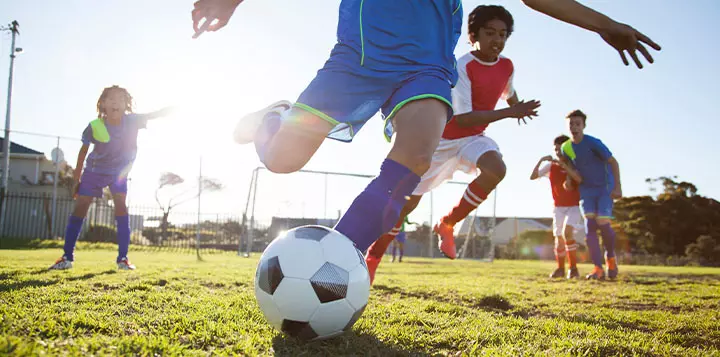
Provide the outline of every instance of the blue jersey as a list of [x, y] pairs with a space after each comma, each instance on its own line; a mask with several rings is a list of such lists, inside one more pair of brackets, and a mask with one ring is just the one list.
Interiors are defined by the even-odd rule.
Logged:
[[461, 0], [342, 0], [339, 10], [339, 19], [337, 33], [338, 43], [348, 46], [359, 54], [361, 66], [381, 72], [390, 72], [400, 70], [408, 72], [436, 69], [454, 86], [457, 80], [454, 50], [460, 36], [463, 17]]
[[127, 174], [135, 159], [137, 151], [137, 138], [139, 129], [145, 128], [147, 120], [143, 115], [135, 114], [124, 114], [119, 125], [104, 124], [111, 139], [107, 142], [100, 142], [94, 138], [91, 125], [87, 126], [82, 135], [82, 141], [84, 145], [88, 145], [93, 144], [92, 152], [88, 155], [86, 162], [85, 170], [90, 172], [107, 175], [116, 175]]
[[598, 139], [589, 135], [585, 135], [579, 144], [574, 143], [570, 140], [566, 141], [562, 146], [563, 153], [572, 163], [582, 177], [582, 182], [579, 186], [581, 198], [593, 195], [610, 193], [614, 187], [614, 177], [608, 159], [613, 156], [609, 149]]

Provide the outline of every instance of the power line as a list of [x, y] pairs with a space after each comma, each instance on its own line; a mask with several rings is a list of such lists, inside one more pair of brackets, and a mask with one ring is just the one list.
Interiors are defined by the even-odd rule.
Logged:
[[14, 130], [10, 130], [10, 132], [15, 133], [29, 135], [44, 137], [51, 138], [58, 138], [66, 140], [81, 141], [80, 139], [72, 137], [68, 137], [57, 135], [46, 134], [31, 132]]

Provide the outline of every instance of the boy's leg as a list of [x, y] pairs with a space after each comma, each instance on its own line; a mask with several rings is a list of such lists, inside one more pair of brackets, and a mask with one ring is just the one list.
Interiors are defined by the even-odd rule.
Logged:
[[565, 229], [564, 231], [565, 235], [566, 253], [568, 258], [568, 262], [570, 266], [568, 273], [568, 279], [572, 278], [579, 277], [579, 273], [577, 269], [577, 262], [576, 253], [578, 245], [576, 240], [585, 236], [585, 225], [579, 207], [569, 207], [568, 212]]
[[565, 220], [565, 212], [563, 207], [554, 207], [553, 212], [553, 232], [555, 244], [554, 245], [554, 254], [557, 264], [556, 269], [551, 273], [550, 278], [556, 278], [563, 277], [565, 273], [565, 257], [566, 253], [562, 230]]
[[603, 240], [603, 244], [606, 252], [605, 256], [607, 264], [607, 274], [609, 278], [617, 278], [618, 270], [615, 254], [615, 247], [616, 235], [614, 230], [611, 225], [612, 219], [612, 209], [613, 203], [612, 198], [608, 195], [600, 197], [599, 204], [599, 211], [597, 221]]
[[454, 207], [448, 215], [444, 216], [433, 229], [441, 236], [440, 249], [449, 259], [455, 259], [456, 254], [454, 240], [454, 227], [456, 223], [464, 219], [486, 199], [489, 194], [504, 178], [506, 171], [505, 165], [496, 143], [488, 137], [480, 136], [465, 148], [461, 154], [466, 160], [474, 155], [477, 157], [474, 161], [481, 172], [479, 176], [470, 183], [459, 203]]
[[404, 254], [404, 244], [403, 242], [399, 242], [398, 244], [399, 248], [399, 260], [398, 260], [401, 264]]
[[368, 267], [371, 283], [373, 282], [376, 271], [382, 259], [384, 253], [390, 244], [394, 241], [402, 226], [405, 218], [416, 208], [422, 196], [420, 195], [412, 195], [405, 204], [395, 225], [389, 232], [384, 234], [369, 247], [365, 260]]
[[428, 98], [415, 100], [403, 105], [394, 117], [394, 123], [397, 133], [395, 142], [381, 168], [380, 173], [355, 200], [335, 228], [353, 241], [359, 250], [364, 251], [384, 233], [389, 231], [396, 223], [407, 200], [418, 184], [422, 175], [429, 167], [433, 152], [438, 143], [448, 116], [448, 103], [436, 99]]
[[74, 260], [74, 250], [84, 222], [85, 217], [94, 197], [102, 197], [102, 189], [108, 185], [108, 178], [104, 175], [100, 175], [89, 172], [84, 172], [79, 183], [77, 192], [78, 196], [75, 201], [74, 210], [68, 220], [65, 232], [64, 251], [63, 257], [57, 260], [54, 265], [49, 269], [67, 269], [71, 267]]
[[583, 197], [581, 203], [585, 214], [587, 229], [586, 243], [594, 266], [593, 270], [586, 277], [586, 279], [603, 279], [604, 277], [602, 254], [597, 233], [598, 227], [596, 219], [598, 210], [597, 209], [598, 196], [591, 196], [589, 197]]
[[131, 235], [128, 212], [126, 204], [127, 186], [127, 180], [124, 178], [118, 178], [110, 188], [113, 198], [115, 210], [118, 248], [118, 254], [116, 261], [119, 269], [130, 270], [134, 270], [135, 266], [131, 264], [127, 256], [129, 249]]
[[391, 262], [395, 262], [397, 254], [398, 243], [395, 241], [393, 241], [392, 255], [392, 259]]
[[[323, 142], [327, 135], [335, 125], [315, 114], [305, 110], [297, 108], [283, 111], [287, 106], [286, 102], [278, 103], [259, 111], [248, 115], [239, 121], [236, 133], [244, 128], [255, 133], [250, 136], [254, 142], [259, 159], [263, 162], [267, 169], [276, 173], [289, 173], [294, 172], [302, 168], [314, 154]], [[256, 123], [260, 123], [258, 127]]]

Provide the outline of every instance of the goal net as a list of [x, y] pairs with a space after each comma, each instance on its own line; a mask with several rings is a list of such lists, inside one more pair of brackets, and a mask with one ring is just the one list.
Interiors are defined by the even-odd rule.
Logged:
[[[299, 226], [315, 224], [333, 227], [355, 198], [375, 176], [371, 175], [345, 172], [332, 172], [303, 170], [290, 174], [275, 174], [259, 166], [255, 169], [249, 186], [243, 221], [246, 232], [240, 242], [239, 252], [248, 255], [252, 252], [262, 252], [270, 241], [285, 231]], [[409, 216], [409, 221], [416, 224], [406, 225], [406, 242], [404, 248], [406, 256], [437, 257], [443, 256], [437, 248], [437, 238], [432, 232], [431, 227], [459, 201], [463, 194], [471, 177], [466, 180], [458, 181], [449, 181], [424, 196], [417, 208]], [[487, 201], [456, 227], [456, 241], [459, 258], [471, 259], [492, 260], [494, 255], [494, 246], [490, 238], [494, 225], [494, 193]]]

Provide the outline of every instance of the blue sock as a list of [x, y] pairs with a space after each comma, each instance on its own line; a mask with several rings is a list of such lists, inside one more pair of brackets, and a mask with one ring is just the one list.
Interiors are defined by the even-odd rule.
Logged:
[[603, 265], [602, 253], [599, 245], [599, 241], [597, 233], [598, 227], [596, 220], [593, 218], [587, 218], [587, 231], [586, 241], [587, 245], [592, 261], [595, 266], [602, 267]]
[[358, 249], [363, 252], [383, 234], [390, 231], [394, 226], [399, 218], [401, 210], [420, 181], [420, 177], [402, 165], [387, 158], [383, 163], [379, 174], [353, 202], [345, 214], [336, 225], [335, 229], [353, 241]]
[[74, 261], [74, 249], [84, 222], [84, 217], [78, 217], [71, 215], [69, 218], [65, 233], [64, 251], [64, 255], [68, 261]]
[[397, 246], [393, 245], [392, 251], [392, 255], [393, 259], [395, 259], [397, 251]]
[[280, 114], [274, 113], [269, 113], [264, 119], [254, 138], [254, 142], [259, 159], [264, 163], [265, 155], [267, 149], [267, 145], [271, 142], [271, 140], [280, 128], [282, 118]]
[[615, 257], [615, 248], [616, 234], [612, 228], [610, 223], [599, 226], [606, 252], [606, 258], [611, 258]]
[[130, 242], [130, 233], [129, 218], [126, 214], [126, 216], [116, 216], [117, 232], [117, 237], [119, 253], [118, 255], [117, 262], [119, 262], [122, 258], [126, 258], [128, 253]]

